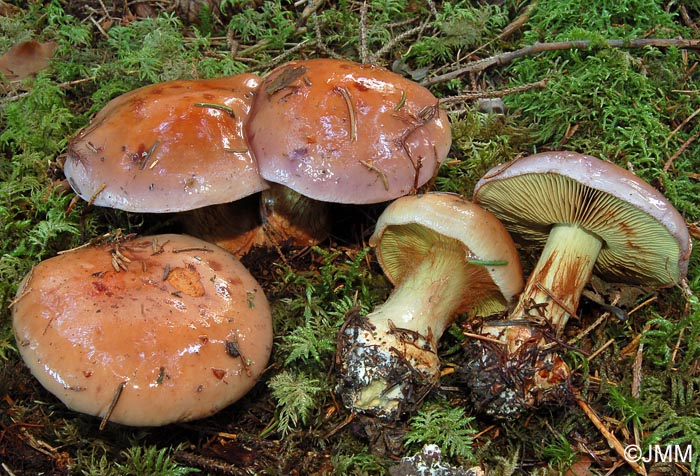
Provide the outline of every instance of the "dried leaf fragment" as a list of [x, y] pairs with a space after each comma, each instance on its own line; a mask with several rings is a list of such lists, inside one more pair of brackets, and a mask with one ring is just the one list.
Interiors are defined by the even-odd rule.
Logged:
[[4, 55], [0, 56], [0, 71], [8, 81], [17, 81], [34, 76], [39, 72], [47, 67], [50, 59], [57, 45], [55, 41], [41, 43], [34, 40], [30, 40], [13, 45]]
[[205, 293], [204, 287], [201, 281], [201, 277], [196, 270], [187, 268], [178, 267], [171, 270], [167, 277], [167, 281], [180, 292], [189, 296], [196, 297], [202, 297]]

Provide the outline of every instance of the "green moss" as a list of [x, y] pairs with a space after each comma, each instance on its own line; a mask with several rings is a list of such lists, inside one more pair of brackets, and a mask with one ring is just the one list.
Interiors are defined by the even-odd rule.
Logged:
[[460, 464], [473, 463], [474, 454], [472, 446], [474, 442], [474, 437], [477, 431], [471, 426], [475, 418], [468, 415], [463, 407], [448, 406], [438, 402], [425, 405], [409, 420], [409, 430], [404, 439], [405, 446], [414, 453], [419, 451], [425, 444], [435, 444], [439, 446], [446, 457], [458, 459]]
[[[495, 164], [540, 150], [563, 148], [599, 156], [631, 169], [664, 192], [691, 224], [700, 220], [698, 167], [700, 122], [690, 116], [700, 108], [696, 51], [673, 48], [606, 48], [604, 42], [611, 39], [698, 37], [682, 20], [679, 2], [635, 0], [504, 2], [369, 0], [364, 18], [361, 1], [324, 2], [315, 11], [305, 10], [311, 3], [275, 2], [223, 1], [221, 21], [205, 10], [197, 27], [183, 23], [175, 10], [159, 11], [155, 18], [119, 17], [121, 10], [94, 11], [92, 19], [110, 13], [100, 32], [80, 5], [50, 1], [22, 3], [23, 10], [0, 18], [0, 51], [22, 40], [56, 41], [58, 45], [50, 68], [8, 90], [0, 100], [0, 354], [2, 383], [0, 455], [25, 447], [16, 430], [20, 427], [69, 455], [73, 474], [186, 474], [192, 470], [174, 464], [173, 456], [181, 443], [201, 450], [219, 434], [252, 433], [268, 473], [282, 474], [304, 460], [319, 469], [325, 460], [336, 474], [365, 475], [385, 474], [394, 456], [415, 452], [422, 443], [439, 443], [448, 457], [490, 464], [491, 474], [560, 474], [583, 453], [579, 441], [603, 456], [591, 468], [603, 475], [617, 459], [597, 429], [578, 410], [545, 411], [521, 420], [495, 423], [470, 414], [457, 381], [447, 376], [418, 412], [390, 426], [358, 416], [352, 418], [333, 400], [335, 336], [348, 315], [369, 313], [391, 291], [365, 243], [376, 210], [361, 209], [368, 221], [355, 241], [326, 242], [320, 247], [281, 257], [274, 252], [251, 265], [261, 277], [273, 308], [276, 334], [272, 362], [254, 396], [208, 419], [162, 430], [109, 429], [98, 433], [95, 420], [68, 411], [37, 385], [18, 360], [10, 325], [10, 303], [23, 276], [38, 262], [117, 228], [142, 233], [153, 218], [90, 207], [64, 188], [60, 167], [69, 139], [112, 98], [140, 86], [161, 81], [267, 71], [287, 59], [332, 55], [359, 61], [364, 49], [370, 60], [420, 80], [461, 67], [468, 62], [545, 41], [590, 40], [595, 48], [535, 54], [430, 87], [438, 97], [528, 84], [547, 79], [546, 87], [505, 95], [509, 112], [505, 117], [480, 114], [472, 102], [452, 103], [453, 147], [432, 188], [470, 196], [475, 182]], [[697, 245], [689, 268], [687, 296], [682, 289], [651, 291], [628, 305], [627, 310], [652, 298], [625, 323], [609, 317], [578, 342], [567, 358], [578, 369], [573, 383], [596, 410], [625, 426], [612, 428], [619, 437], [638, 431], [647, 443], [700, 445], [698, 362], [700, 358], [700, 268]], [[621, 351], [638, 336], [643, 346], [640, 393], [633, 397], [630, 390], [633, 361]], [[601, 308], [585, 300], [568, 334], [576, 334], [601, 316]], [[448, 366], [458, 366], [460, 329], [456, 324], [447, 338]], [[528, 20], [508, 37], [499, 38], [502, 29], [525, 11], [530, 6]], [[43, 473], [54, 471], [54, 462], [29, 449]], [[388, 433], [401, 435], [397, 451], [386, 441]], [[699, 475], [697, 456], [687, 469]], [[594, 359], [587, 357], [605, 344], [607, 349]]]
[[571, 40], [570, 31], [584, 30], [594, 34], [600, 34], [610, 38], [641, 38], [653, 31], [658, 37], [669, 37], [673, 35], [672, 31], [679, 27], [674, 14], [667, 10], [661, 2], [640, 0], [602, 0], [589, 4], [574, 0], [546, 0], [537, 2], [530, 13], [529, 27], [524, 35], [525, 42]]
[[520, 124], [516, 116], [509, 116], [485, 114], [470, 108], [463, 112], [451, 116], [452, 134], [452, 152], [440, 169], [435, 184], [436, 188], [442, 191], [458, 193], [469, 198], [476, 183], [488, 170], [498, 164], [516, 158], [519, 148], [530, 140], [531, 131]]

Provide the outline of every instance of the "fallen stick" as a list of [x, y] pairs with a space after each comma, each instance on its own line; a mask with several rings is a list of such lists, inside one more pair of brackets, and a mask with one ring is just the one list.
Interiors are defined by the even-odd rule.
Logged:
[[538, 42], [532, 45], [513, 51], [500, 54], [472, 62], [459, 69], [440, 75], [425, 79], [421, 84], [427, 86], [451, 80], [468, 73], [482, 71], [496, 65], [505, 65], [520, 57], [527, 56], [547, 51], [555, 51], [577, 49], [627, 48], [641, 48], [649, 46], [664, 48], [675, 47], [689, 49], [700, 49], [700, 39], [689, 39], [677, 38], [665, 39], [652, 38], [648, 39], [620, 40], [608, 40], [604, 42], [593, 42], [585, 40], [543, 43]]
[[626, 459], [625, 456], [625, 449], [621, 443], [613, 433], [609, 431], [603, 422], [598, 417], [591, 407], [588, 404], [580, 395], [576, 395], [575, 399], [578, 405], [590, 420], [602, 434], [608, 443], [623, 460], [632, 467], [636, 473], [643, 476], [647, 476], [647, 473], [645, 469], [635, 461]]

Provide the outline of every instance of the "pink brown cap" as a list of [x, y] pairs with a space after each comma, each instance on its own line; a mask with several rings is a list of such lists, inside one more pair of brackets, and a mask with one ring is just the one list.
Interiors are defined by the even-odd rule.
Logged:
[[73, 410], [132, 426], [154, 426], [206, 417], [238, 400], [253, 387], [267, 365], [272, 345], [272, 326], [270, 310], [263, 290], [238, 260], [222, 249], [192, 237], [170, 234], [119, 240], [69, 251], [36, 265], [22, 282], [12, 309], [13, 325], [19, 351], [24, 361], [41, 384]]
[[222, 203], [231, 202], [267, 188], [266, 182], [260, 177], [244, 136], [243, 125], [260, 82], [260, 78], [250, 73], [217, 79], [172, 81], [143, 87], [113, 99], [96, 115], [93, 121], [70, 142], [64, 169], [68, 181], [80, 197], [96, 205], [143, 213], [177, 212]]
[[632, 173], [612, 163], [587, 155], [563, 151], [551, 151], [528, 156], [496, 167], [490, 171], [476, 184], [473, 200], [498, 216], [516, 239], [542, 244], [546, 241], [551, 227], [559, 223], [575, 224], [600, 238], [603, 244], [594, 269], [595, 273], [610, 281], [662, 286], [675, 284], [686, 276], [691, 245], [687, 226], [682, 216], [660, 192]]
[[431, 179], [448, 152], [451, 142], [451, 132], [446, 113], [439, 108], [438, 101], [426, 88], [384, 68], [331, 59], [313, 59], [290, 62], [274, 70], [264, 79], [254, 102], [247, 127], [247, 137], [263, 178], [286, 186], [308, 197], [321, 201], [358, 204], [383, 202], [408, 194]]

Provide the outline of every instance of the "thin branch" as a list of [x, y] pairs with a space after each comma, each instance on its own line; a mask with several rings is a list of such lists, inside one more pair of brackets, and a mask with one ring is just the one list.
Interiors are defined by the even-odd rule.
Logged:
[[536, 82], [499, 90], [477, 91], [467, 93], [455, 96], [451, 96], [439, 99], [440, 106], [445, 105], [478, 99], [503, 97], [510, 94], [521, 92], [536, 88], [542, 88], [546, 86], [547, 78]]
[[663, 167], [663, 172], [668, 172], [676, 158], [682, 153], [696, 140], [700, 137], [700, 131], [699, 131], [691, 137], [682, 144], [677, 150], [666, 162]]
[[322, 31], [321, 30], [321, 26], [318, 15], [314, 12], [312, 16], [314, 28], [314, 32], [316, 36], [316, 46], [320, 49], [322, 53], [329, 57], [339, 59], [339, 55], [330, 50], [323, 39]]
[[388, 52], [399, 42], [417, 33], [420, 38], [420, 36], [427, 25], [427, 22], [422, 24], [401, 33], [385, 44], [375, 53], [371, 55], [370, 60], [371, 63], [377, 62], [378, 58], [380, 58]]
[[687, 9], [685, 5], [680, 5], [680, 11], [682, 20], [685, 25], [697, 31], [698, 29], [698, 24], [693, 21], [688, 13]]
[[554, 51], [579, 49], [624, 48], [643, 48], [649, 46], [661, 48], [674, 47], [692, 49], [700, 49], [700, 39], [685, 39], [681, 38], [663, 39], [648, 39], [622, 40], [609, 40], [603, 43], [592, 42], [587, 40], [545, 43], [537, 43], [511, 52], [507, 52], [472, 62], [461, 68], [444, 74], [427, 79], [421, 82], [422, 86], [427, 86], [455, 79], [467, 73], [483, 71], [493, 66], [507, 64], [518, 58], [548, 51]]
[[365, 64], [369, 62], [369, 57], [367, 47], [367, 25], [368, 5], [366, 0], [361, 3], [360, 12], [359, 33], [360, 31], [359, 46], [361, 63]]
[[646, 470], [635, 461], [625, 459], [625, 449], [621, 443], [613, 433], [609, 431], [605, 425], [588, 404], [579, 394], [575, 398], [576, 402], [581, 409], [601, 433], [608, 443], [620, 457], [624, 459], [636, 473], [643, 476], [647, 475]]
[[667, 136], [666, 141], [667, 141], [675, 135], [681, 129], [696, 116], [700, 113], [700, 108], [695, 110], [692, 114], [685, 119]]
[[[75, 85], [96, 80], [96, 76], [90, 76], [92, 77], [83, 78], [66, 82], [60, 83], [55, 86], [61, 89], [67, 89]], [[11, 96], [6, 96], [0, 100], [0, 106], [8, 102], [11, 102], [22, 98], [23, 97], [28, 95], [31, 91], [23, 91], [25, 92], [18, 93]], [[129, 74], [136, 72], [134, 71], [129, 71]]]
[[288, 49], [284, 50], [284, 52], [268, 61], [257, 66], [257, 68], [262, 71], [264, 71], [270, 68], [275, 67], [281, 64], [287, 57], [294, 55], [298, 51], [303, 48], [315, 44], [319, 44], [320, 40], [311, 40], [307, 39]]
[[309, 2], [303, 1], [299, 4], [307, 3], [307, 4], [300, 15], [298, 22], [301, 26], [306, 20], [317, 12], [324, 2], [324, 0], [309, 0]]
[[503, 40], [509, 37], [516, 31], [520, 29], [529, 19], [530, 13], [533, 9], [533, 7], [538, 3], [535, 0], [534, 2], [526, 6], [521, 14], [514, 20], [510, 24], [506, 26], [496, 39], [499, 40]]

